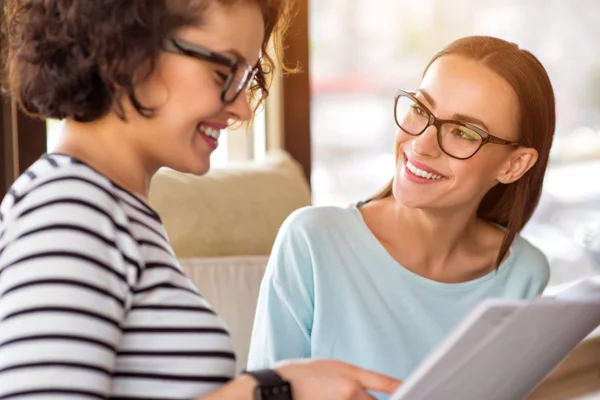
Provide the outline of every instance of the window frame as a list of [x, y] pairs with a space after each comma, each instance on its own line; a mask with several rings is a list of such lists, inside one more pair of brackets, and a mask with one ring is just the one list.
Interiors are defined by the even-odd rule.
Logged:
[[30, 117], [22, 112], [17, 106], [14, 100], [8, 98], [1, 101], [0, 124], [1, 128], [0, 133], [0, 153], [2, 157], [2, 161], [0, 164], [0, 176], [3, 194], [7, 192], [14, 181], [20, 175], [40, 156], [46, 152], [46, 125], [44, 120]]
[[296, 7], [294, 17], [284, 41], [286, 65], [297, 66], [301, 69], [299, 73], [287, 74], [281, 78], [279, 100], [281, 108], [279, 114], [281, 118], [281, 134], [279, 146], [286, 151], [301, 164], [309, 184], [311, 176], [311, 144], [310, 113], [311, 95], [310, 91], [309, 26], [309, 0], [299, 0], [295, 3]]

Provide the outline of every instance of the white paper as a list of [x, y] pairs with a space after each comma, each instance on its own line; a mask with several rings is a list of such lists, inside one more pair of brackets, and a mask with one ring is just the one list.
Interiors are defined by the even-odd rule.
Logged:
[[600, 301], [600, 277], [596, 277], [582, 280], [567, 288], [554, 294], [554, 298], [565, 300], [596, 300]]
[[589, 334], [600, 325], [600, 284], [591, 280], [581, 282], [552, 297], [543, 297], [528, 301], [519, 301], [495, 299], [485, 301], [475, 308], [435, 351], [430, 354], [389, 400], [520, 400], [526, 398], [557, 365]]

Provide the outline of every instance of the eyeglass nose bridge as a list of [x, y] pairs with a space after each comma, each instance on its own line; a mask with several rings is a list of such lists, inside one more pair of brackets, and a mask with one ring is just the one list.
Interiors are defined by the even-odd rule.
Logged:
[[432, 114], [428, 112], [428, 121], [426, 125], [421, 131], [421, 132], [412, 136], [421, 136], [430, 126], [434, 126], [436, 129], [436, 134], [438, 137], [438, 141], [440, 135], [442, 124], [443, 126], [444, 121], [437, 118]]
[[440, 129], [443, 121], [438, 119], [430, 113], [428, 113], [428, 121], [424, 128], [420, 132], [416, 134], [410, 134], [417, 139], [423, 140], [423, 135], [427, 130], [430, 126], [434, 126], [436, 129], [435, 140], [438, 146], [443, 153], [444, 151], [442, 147]]
[[439, 135], [442, 126], [444, 122], [443, 120], [436, 118], [433, 114], [429, 113], [429, 120], [427, 125], [424, 129], [423, 132], [429, 128], [430, 126], [434, 126], [436, 128], [438, 135]]
[[434, 126], [436, 129], [436, 143], [440, 151], [451, 156], [457, 158], [447, 153], [447, 152], [444, 148], [442, 142], [442, 125], [447, 121], [435, 117], [432, 113], [428, 113], [428, 117], [429, 117], [427, 125], [423, 129], [420, 133], [413, 136], [419, 137], [423, 136], [423, 134], [430, 126]]

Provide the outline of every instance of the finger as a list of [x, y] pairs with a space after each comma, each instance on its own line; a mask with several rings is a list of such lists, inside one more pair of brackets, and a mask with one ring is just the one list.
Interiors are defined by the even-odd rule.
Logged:
[[351, 400], [378, 400], [373, 396], [371, 395], [366, 392], [362, 392], [358, 394]]
[[355, 377], [362, 386], [366, 388], [388, 394], [391, 394], [400, 386], [402, 382], [396, 379], [376, 372], [358, 368], [355, 368], [354, 373]]

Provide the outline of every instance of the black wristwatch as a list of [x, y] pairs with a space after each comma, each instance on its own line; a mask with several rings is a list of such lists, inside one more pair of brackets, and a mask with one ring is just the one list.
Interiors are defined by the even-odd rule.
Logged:
[[265, 369], [264, 370], [250, 371], [244, 371], [244, 373], [253, 377], [258, 383], [254, 390], [254, 400], [293, 400], [291, 385], [272, 369]]

